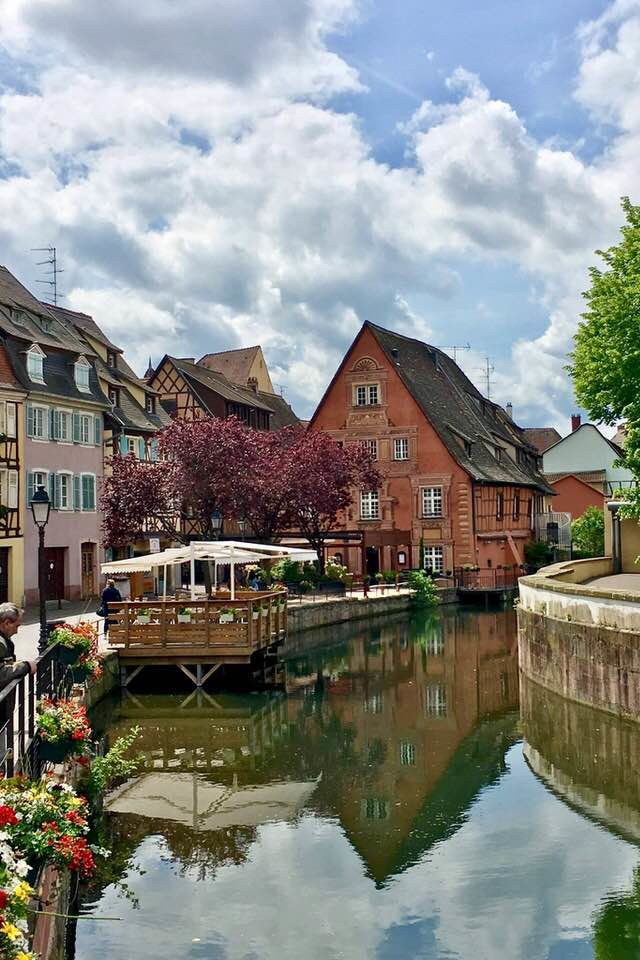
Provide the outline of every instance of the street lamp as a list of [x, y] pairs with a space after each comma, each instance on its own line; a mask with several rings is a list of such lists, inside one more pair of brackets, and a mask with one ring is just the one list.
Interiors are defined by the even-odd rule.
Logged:
[[223, 516], [221, 512], [216, 510], [211, 513], [211, 522], [212, 530], [214, 535], [214, 539], [218, 539], [221, 537], [223, 524]]
[[612, 565], [614, 574], [618, 574], [622, 572], [622, 554], [621, 531], [621, 523], [619, 513], [620, 508], [624, 505], [624, 501], [618, 500], [612, 500], [607, 503], [607, 508], [611, 514], [612, 518]]
[[41, 654], [45, 651], [48, 645], [46, 607], [46, 587], [45, 544], [45, 528], [49, 519], [51, 508], [51, 501], [44, 487], [39, 485], [32, 498], [30, 505], [34, 522], [38, 528], [39, 537], [38, 558], [39, 613], [40, 627], [38, 649]]
[[239, 519], [237, 522], [239, 530], [241, 540], [244, 540], [246, 525], [247, 521], [244, 519]]

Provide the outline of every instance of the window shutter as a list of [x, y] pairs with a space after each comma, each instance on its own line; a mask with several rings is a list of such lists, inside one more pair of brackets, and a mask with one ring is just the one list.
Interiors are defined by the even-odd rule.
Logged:
[[154, 462], [158, 460], [158, 439], [153, 439], [150, 444], [150, 459]]
[[27, 405], [27, 434], [29, 437], [33, 437], [35, 432], [35, 426], [34, 422], [35, 418], [35, 413], [34, 409], [31, 405]]
[[80, 475], [75, 474], [73, 477], [73, 509], [77, 511], [81, 509], [82, 505], [81, 496], [81, 479]]
[[142, 438], [138, 438], [138, 458], [141, 460], [145, 460], [146, 456], [145, 440]]
[[56, 421], [57, 412], [53, 409], [49, 409], [49, 435], [50, 439], [54, 440], [58, 440], [58, 433]]
[[120, 439], [120, 452], [122, 456], [126, 456], [128, 453], [128, 445], [126, 436], [123, 434], [121, 434]]
[[54, 472], [49, 472], [48, 477], [48, 491], [52, 506], [53, 510], [57, 508], [55, 496], [56, 494], [56, 478]]
[[12, 438], [16, 438], [17, 434], [17, 409], [16, 404], [12, 402], [8, 402], [6, 408], [6, 432], [8, 437]]
[[80, 415], [77, 411], [73, 411], [73, 443], [79, 443], [81, 438], [80, 431]]
[[102, 445], [102, 416], [94, 416], [94, 439], [95, 445]]
[[8, 473], [8, 500], [7, 504], [10, 509], [16, 509], [18, 506], [18, 472], [14, 470], [10, 470]]
[[27, 504], [29, 507], [35, 492], [35, 481], [34, 474], [31, 470], [27, 474]]
[[6, 416], [7, 406], [6, 402], [2, 401], [4, 402], [0, 402], [0, 433], [7, 435], [7, 424], [6, 422], [7, 418]]

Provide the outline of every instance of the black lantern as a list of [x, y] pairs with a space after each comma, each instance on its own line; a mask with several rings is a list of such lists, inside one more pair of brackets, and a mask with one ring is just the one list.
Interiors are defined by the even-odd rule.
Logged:
[[51, 509], [51, 501], [44, 487], [39, 485], [30, 503], [34, 523], [41, 529], [45, 528], [48, 522]]
[[223, 517], [220, 511], [216, 510], [212, 512], [211, 519], [211, 523], [212, 529], [215, 535], [218, 536], [222, 529], [223, 521]]

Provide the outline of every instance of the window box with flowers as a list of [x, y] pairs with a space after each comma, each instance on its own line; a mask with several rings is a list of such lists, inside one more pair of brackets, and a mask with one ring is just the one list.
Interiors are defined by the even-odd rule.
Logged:
[[135, 620], [135, 624], [149, 624], [151, 621], [151, 614], [149, 608], [141, 608], [138, 612]]
[[183, 607], [179, 610], [177, 618], [178, 623], [191, 623], [191, 612], [188, 608]]
[[76, 625], [63, 624], [52, 631], [50, 638], [52, 644], [57, 646], [57, 652], [60, 662], [68, 666], [76, 664], [81, 657], [88, 654], [97, 649], [97, 631], [91, 623], [82, 622]]
[[219, 624], [231, 623], [235, 620], [235, 609], [221, 608], [219, 616]]

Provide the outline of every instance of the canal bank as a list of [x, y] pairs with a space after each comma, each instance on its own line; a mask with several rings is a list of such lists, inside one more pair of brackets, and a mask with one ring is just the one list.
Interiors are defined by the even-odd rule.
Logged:
[[609, 557], [561, 563], [541, 569], [538, 574], [520, 579], [520, 599], [518, 607], [519, 655], [520, 668], [527, 677], [562, 696], [616, 715], [640, 721], [640, 648], [637, 641], [640, 631], [640, 575], [625, 575], [624, 581], [614, 575]]

